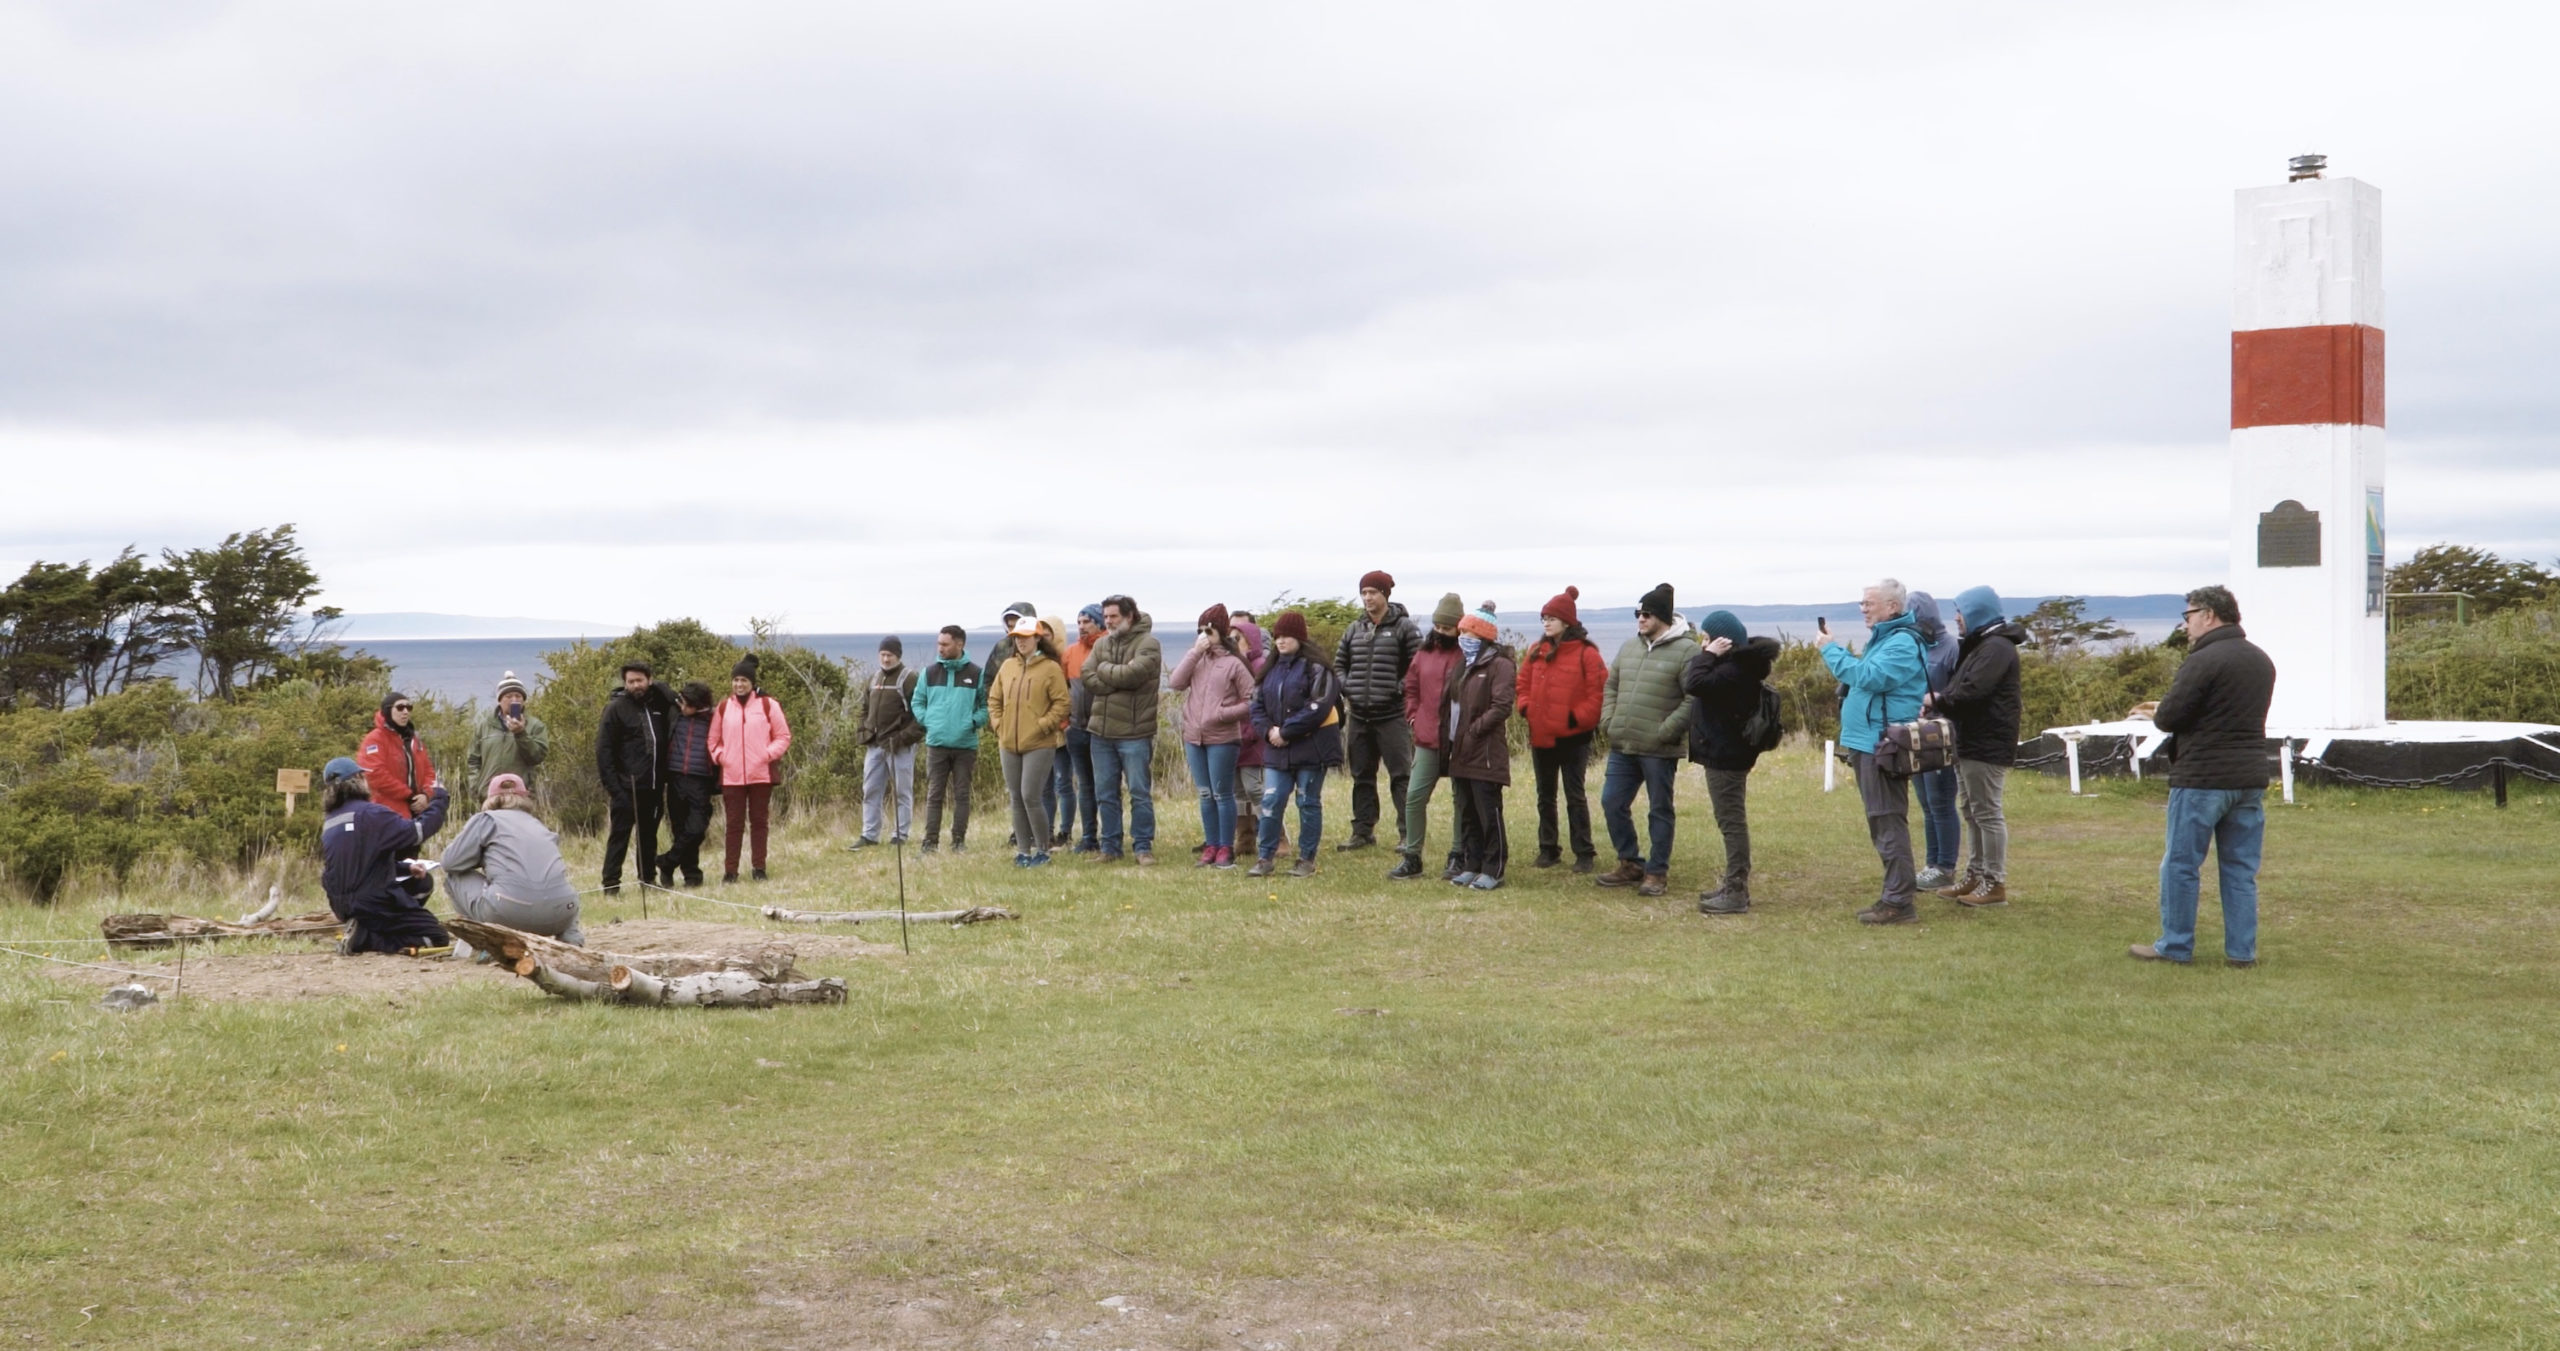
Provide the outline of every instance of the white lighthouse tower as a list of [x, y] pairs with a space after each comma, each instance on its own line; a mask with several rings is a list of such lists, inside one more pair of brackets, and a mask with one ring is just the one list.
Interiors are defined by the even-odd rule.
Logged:
[[2251, 638], [2271, 655], [2279, 673], [2268, 727], [2281, 736], [2379, 727], [2385, 718], [2384, 513], [2384, 350], [2379, 191], [2359, 180], [2323, 178], [2324, 156], [2298, 156], [2289, 182], [2238, 192], [2232, 366], [2231, 584]]

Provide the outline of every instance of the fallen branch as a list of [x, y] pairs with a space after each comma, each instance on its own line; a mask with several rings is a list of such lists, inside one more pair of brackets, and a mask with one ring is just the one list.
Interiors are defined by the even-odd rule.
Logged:
[[457, 938], [506, 962], [519, 975], [530, 978], [542, 966], [593, 984], [608, 982], [615, 967], [625, 967], [659, 977], [676, 977], [708, 972], [738, 972], [760, 982], [775, 983], [800, 979], [794, 948], [784, 943], [764, 943], [744, 952], [724, 953], [623, 954], [586, 948], [551, 937], [526, 933], [506, 926], [458, 918], [443, 920], [444, 927]]
[[[894, 921], [902, 917], [898, 910], [879, 910], [836, 912], [815, 912], [792, 910], [777, 906], [766, 906], [759, 912], [767, 919], [780, 922], [825, 924], [830, 923], [857, 924], [867, 922]], [[956, 926], [999, 920], [1015, 920], [1020, 916], [1005, 908], [994, 905], [954, 910], [905, 912], [904, 919], [916, 923], [946, 923]]]
[[609, 986], [560, 973], [548, 967], [537, 964], [528, 976], [536, 986], [556, 996], [576, 1000], [614, 1001], [615, 993]]
[[337, 938], [342, 932], [342, 923], [331, 912], [324, 910], [296, 916], [239, 922], [180, 915], [145, 913], [111, 915], [101, 919], [100, 928], [107, 944], [120, 947], [166, 947], [180, 941], [210, 941], [232, 938], [261, 937]]
[[587, 981], [536, 962], [528, 976], [537, 987], [568, 1000], [662, 1007], [730, 1007], [765, 1008], [780, 1004], [840, 1004], [846, 1000], [846, 984], [840, 977], [791, 982], [765, 982], [743, 971], [708, 971], [667, 978], [616, 965], [608, 982]]
[[245, 925], [258, 923], [272, 918], [280, 904], [281, 896], [280, 885], [271, 884], [264, 902], [258, 909], [242, 916], [236, 922]]

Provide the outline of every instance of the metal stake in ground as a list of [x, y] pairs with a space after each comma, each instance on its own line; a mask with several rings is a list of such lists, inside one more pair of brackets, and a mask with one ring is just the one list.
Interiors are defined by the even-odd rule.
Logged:
[[907, 907], [903, 871], [903, 851], [904, 841], [902, 837], [893, 843], [896, 853], [902, 949], [911, 956], [911, 945], [908, 940], [907, 921]]

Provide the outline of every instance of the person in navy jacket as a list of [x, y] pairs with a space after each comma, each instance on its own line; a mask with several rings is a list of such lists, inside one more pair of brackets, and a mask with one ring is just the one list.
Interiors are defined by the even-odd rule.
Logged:
[[430, 790], [426, 806], [410, 819], [371, 801], [365, 774], [355, 761], [341, 756], [325, 768], [322, 884], [333, 913], [344, 922], [347, 931], [339, 951], [348, 955], [450, 946], [450, 937], [425, 905], [433, 890], [433, 877], [416, 858], [423, 844], [440, 830], [448, 811], [448, 794], [440, 783]]

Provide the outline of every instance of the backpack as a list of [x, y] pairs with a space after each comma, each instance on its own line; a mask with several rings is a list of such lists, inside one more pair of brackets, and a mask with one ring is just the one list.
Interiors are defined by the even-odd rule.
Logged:
[[1740, 734], [1747, 747], [1755, 752], [1764, 753], [1777, 750], [1785, 733], [1781, 695], [1764, 680], [1759, 685], [1757, 706], [1741, 725]]

